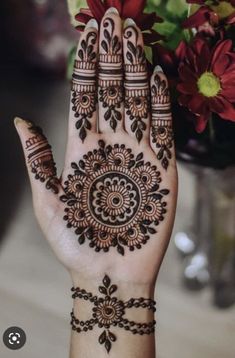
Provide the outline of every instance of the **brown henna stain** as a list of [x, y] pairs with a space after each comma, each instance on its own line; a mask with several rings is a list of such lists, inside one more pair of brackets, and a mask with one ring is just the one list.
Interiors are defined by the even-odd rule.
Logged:
[[73, 330], [79, 333], [91, 330], [96, 326], [102, 329], [104, 329], [98, 338], [98, 342], [102, 345], [104, 345], [108, 354], [112, 347], [112, 343], [116, 341], [117, 339], [116, 335], [110, 331], [110, 327], [117, 327], [130, 332], [133, 334], [146, 335], [152, 334], [155, 330], [156, 321], [154, 320], [148, 323], [140, 323], [128, 320], [125, 316], [126, 311], [131, 308], [143, 308], [155, 312], [156, 310], [156, 303], [153, 299], [137, 298], [132, 298], [125, 302], [112, 295], [119, 289], [116, 285], [112, 284], [108, 275], [105, 275], [103, 281], [103, 286], [99, 286], [99, 292], [105, 297], [99, 297], [90, 293], [85, 290], [78, 287], [71, 289], [73, 293], [71, 298], [75, 299], [82, 299], [90, 302], [93, 304], [92, 313], [92, 318], [86, 321], [82, 321], [76, 318], [73, 311], [71, 313], [71, 324]]
[[122, 144], [107, 145], [100, 139], [98, 148], [85, 154], [80, 162], [71, 164], [73, 171], [68, 177], [64, 184], [64, 194], [60, 198], [66, 205], [64, 219], [67, 223], [67, 227], [73, 229], [78, 237], [78, 243], [83, 244], [88, 240], [89, 246], [97, 251], [108, 252], [111, 247], [116, 247], [119, 254], [124, 255], [126, 246], [131, 251], [142, 248], [147, 242], [152, 234], [156, 234], [156, 228], [165, 217], [167, 204], [164, 199], [170, 190], [160, 188], [161, 176], [156, 166], [152, 166], [151, 163], [143, 161], [143, 153], [134, 156], [131, 149]]

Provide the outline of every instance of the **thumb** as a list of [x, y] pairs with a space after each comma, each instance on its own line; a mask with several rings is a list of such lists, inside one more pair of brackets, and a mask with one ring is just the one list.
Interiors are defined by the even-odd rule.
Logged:
[[33, 193], [34, 195], [38, 196], [46, 192], [48, 194], [46, 189], [51, 190], [54, 194], [58, 194], [60, 190], [60, 182], [57, 177], [56, 168], [51, 149], [51, 147], [42, 131], [42, 129], [36, 126], [32, 123], [19, 118], [15, 118], [14, 122], [15, 126], [20, 138], [24, 153], [26, 163]]

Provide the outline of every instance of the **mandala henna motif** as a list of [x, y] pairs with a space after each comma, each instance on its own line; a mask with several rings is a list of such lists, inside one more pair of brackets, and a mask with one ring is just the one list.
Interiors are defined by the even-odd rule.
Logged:
[[111, 350], [113, 341], [114, 343], [117, 339], [116, 335], [109, 330], [111, 326], [120, 328], [135, 334], [143, 335], [148, 334], [152, 334], [155, 330], [156, 321], [154, 320], [148, 323], [138, 323], [128, 320], [125, 316], [126, 311], [131, 308], [144, 308], [156, 312], [156, 302], [150, 299], [140, 298], [136, 299], [132, 298], [125, 302], [112, 295], [117, 291], [118, 287], [116, 285], [112, 284], [110, 279], [106, 274], [103, 281], [103, 286], [99, 286], [99, 291], [104, 297], [95, 296], [85, 290], [78, 287], [71, 289], [73, 293], [71, 298], [75, 299], [83, 299], [92, 303], [93, 305], [93, 310], [92, 318], [86, 321], [81, 321], [76, 318], [73, 311], [71, 313], [71, 324], [73, 330], [79, 333], [91, 330], [96, 326], [100, 328], [104, 328], [97, 341], [102, 345], [104, 345], [107, 352]]
[[35, 176], [35, 179], [39, 180], [44, 183], [46, 183], [46, 188], [53, 191], [56, 195], [59, 191], [59, 181], [56, 175], [56, 169], [52, 154], [51, 147], [48, 143], [43, 133], [41, 128], [32, 125], [29, 127], [29, 131], [34, 134], [32, 137], [27, 140], [25, 148], [28, 154], [27, 156], [27, 160], [32, 172]]
[[89, 152], [77, 163], [72, 163], [73, 174], [70, 174], [64, 184], [65, 195], [61, 195], [61, 200], [66, 204], [64, 220], [67, 221], [67, 227], [73, 229], [78, 237], [78, 241], [81, 245], [88, 239], [89, 245], [97, 251], [109, 251], [110, 247], [116, 247], [120, 254], [124, 255], [124, 248], [128, 247], [130, 251], [141, 248], [149, 239], [151, 234], [155, 234], [157, 225], [164, 220], [167, 205], [163, 198], [170, 192], [166, 189], [160, 189], [161, 178], [156, 166], [152, 166], [149, 162], [145, 163], [143, 159], [143, 152], [134, 157], [131, 149], [127, 148], [123, 145], [106, 146], [103, 141], [99, 141], [99, 148]]
[[140, 45], [138, 45], [138, 39], [139, 35], [137, 29], [134, 27], [129, 27], [125, 29], [124, 38], [127, 39], [127, 47], [126, 58], [130, 64], [125, 64], [125, 104], [126, 112], [132, 122], [131, 129], [133, 133], [135, 133], [137, 140], [140, 142], [143, 136], [143, 131], [147, 129], [145, 121], [148, 117], [149, 111], [149, 89], [147, 73], [147, 68], [145, 56], [143, 47]]
[[96, 64], [95, 60], [97, 55], [94, 49], [96, 43], [97, 37], [97, 32], [89, 32], [86, 36], [86, 38], [81, 41], [81, 47], [78, 52], [78, 60], [75, 60], [74, 71], [72, 81], [72, 109], [75, 113], [75, 117], [77, 118], [76, 127], [79, 131], [79, 136], [83, 142], [87, 135], [87, 130], [91, 130], [91, 124], [89, 119], [91, 119], [96, 109], [97, 98], [96, 97]]
[[122, 115], [120, 110], [123, 99], [123, 88], [122, 84], [123, 80], [122, 59], [122, 55], [120, 54], [121, 46], [118, 36], [114, 34], [115, 26], [114, 20], [110, 18], [106, 18], [103, 24], [104, 30], [103, 34], [104, 38], [101, 43], [101, 46], [105, 53], [99, 55], [99, 100], [105, 110], [104, 117], [106, 121], [110, 124], [111, 128], [115, 131], [118, 123], [122, 118]]
[[168, 86], [166, 80], [161, 78], [157, 73], [154, 77], [154, 83], [151, 88], [152, 96], [152, 140], [153, 142], [159, 150], [157, 156], [161, 163], [164, 169], [167, 170], [169, 163], [169, 161], [172, 157], [171, 149], [173, 146], [173, 138], [172, 121], [170, 103], [170, 95]]

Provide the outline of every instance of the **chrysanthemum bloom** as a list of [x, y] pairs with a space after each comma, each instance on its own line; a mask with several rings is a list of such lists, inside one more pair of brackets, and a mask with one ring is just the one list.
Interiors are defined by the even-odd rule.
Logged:
[[225, 24], [235, 24], [235, 0], [227, 0], [223, 1], [215, 0], [186, 0], [190, 4], [195, 4], [202, 5], [197, 11], [186, 20], [185, 20], [182, 27], [189, 28], [199, 28], [205, 24], [209, 24], [216, 27], [219, 25], [223, 26]]
[[[114, 7], [119, 11], [120, 17], [124, 20], [128, 18], [132, 18], [144, 33], [143, 33], [145, 44], [150, 44], [155, 42], [162, 38], [153, 28], [152, 30], [153, 25], [158, 22], [162, 22], [161, 18], [157, 16], [155, 12], [148, 14], [143, 12], [146, 4], [146, 0], [87, 0], [88, 9], [80, 9], [80, 12], [74, 17], [79, 23], [85, 24], [92, 18], [96, 19], [98, 23], [100, 23], [105, 13], [110, 7]], [[76, 27], [79, 31], [83, 31], [85, 26], [84, 25], [80, 25]]]
[[221, 118], [235, 122], [235, 108], [233, 104], [235, 103], [235, 54], [232, 50], [232, 40], [221, 41], [212, 49], [210, 49], [207, 42], [201, 38], [197, 38], [194, 42], [192, 46], [187, 49], [185, 61], [179, 67], [180, 82], [177, 87], [178, 91], [180, 92], [179, 103], [187, 108], [196, 115], [196, 130], [201, 133], [205, 128], [212, 112], [217, 113]]

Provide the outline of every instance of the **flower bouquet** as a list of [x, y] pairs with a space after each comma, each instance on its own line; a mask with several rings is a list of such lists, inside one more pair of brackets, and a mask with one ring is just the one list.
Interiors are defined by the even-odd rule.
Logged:
[[[171, 91], [174, 131], [177, 157], [190, 164], [196, 175], [196, 199], [191, 227], [186, 228], [186, 233], [176, 233], [175, 238], [176, 247], [188, 258], [184, 261], [184, 281], [189, 288], [200, 289], [209, 282], [213, 282], [215, 305], [222, 307], [228, 307], [234, 303], [235, 291], [234, 280], [235, 236], [233, 223], [235, 190], [233, 178], [235, 159], [235, 0], [220, 1], [216, 0], [105, 0], [68, 0], [72, 19], [77, 29], [83, 31], [85, 24], [94, 16], [99, 23], [106, 10], [112, 6], [117, 8], [123, 20], [132, 17], [143, 32], [150, 73], [156, 65], [161, 65], [169, 80]], [[190, 248], [186, 253], [185, 247]]]
[[235, 56], [234, 48], [235, 42], [235, 1], [201, 0], [136, 0], [68, 0], [69, 7], [73, 23], [79, 31], [83, 31], [85, 24], [94, 16], [99, 23], [107, 9], [111, 6], [116, 6], [123, 20], [129, 17], [134, 19], [143, 32], [150, 69], [157, 65], [161, 65], [168, 77], [171, 87], [176, 147], [178, 158], [197, 164], [218, 169], [224, 168], [235, 164]]

